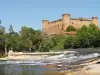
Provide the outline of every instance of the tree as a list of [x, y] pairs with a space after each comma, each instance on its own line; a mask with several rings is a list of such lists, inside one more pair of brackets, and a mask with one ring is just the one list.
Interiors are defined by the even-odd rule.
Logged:
[[10, 34], [14, 32], [12, 24], [11, 26], [10, 24], [9, 31]]
[[37, 49], [38, 50], [39, 49], [39, 45], [42, 43], [43, 39], [42, 34], [41, 36], [41, 31], [39, 30], [35, 30], [35, 32], [32, 38], [33, 46], [34, 48], [32, 49]]
[[0, 52], [3, 53], [5, 52], [5, 56], [7, 53], [5, 43], [5, 28], [2, 26], [0, 26], [0, 49], [1, 51]]
[[[35, 30], [31, 28], [24, 26], [23, 28], [22, 26], [20, 33], [21, 41], [22, 45], [24, 48], [25, 49], [29, 50], [34, 51], [39, 49], [39, 46], [42, 41], [41, 31], [39, 30]], [[26, 43], [25, 44], [25, 42], [26, 42]]]
[[68, 36], [65, 41], [64, 44], [64, 48], [66, 49], [74, 47], [73, 46], [74, 37], [72, 36]]
[[84, 25], [78, 30], [77, 35], [77, 36], [80, 42], [81, 46], [81, 48], [91, 47], [90, 41], [89, 36], [90, 38], [90, 33], [88, 31], [88, 27]]
[[[94, 42], [98, 40], [97, 39], [99, 32], [98, 28], [93, 24], [90, 24], [89, 27], [85, 26], [85, 25], [81, 27], [77, 33], [78, 38], [81, 43], [81, 47], [85, 48], [88, 47], [94, 47], [94, 44], [97, 42]], [[97, 45], [97, 44], [96, 43], [96, 45]]]
[[16, 42], [16, 38], [20, 35], [18, 33], [13, 30], [13, 26], [11, 24], [9, 28], [9, 33], [4, 34], [6, 35], [5, 40], [6, 46], [8, 51], [11, 50], [13, 50], [14, 51], [17, 44], [18, 40]]
[[46, 39], [42, 39], [42, 41], [39, 46], [39, 51], [42, 52], [49, 52], [49, 50], [53, 48], [53, 43], [50, 38], [44, 38]]
[[28, 27], [25, 26], [21, 28], [20, 34], [21, 40], [21, 44], [23, 47], [23, 49], [27, 51], [28, 50], [29, 51], [32, 47], [32, 43], [29, 37], [31, 35]]
[[70, 25], [69, 25], [66, 30], [67, 32], [72, 31], [76, 31], [76, 28]]
[[52, 37], [52, 40], [55, 51], [56, 50], [64, 49], [64, 45], [65, 37], [64, 35], [55, 35], [56, 36]]

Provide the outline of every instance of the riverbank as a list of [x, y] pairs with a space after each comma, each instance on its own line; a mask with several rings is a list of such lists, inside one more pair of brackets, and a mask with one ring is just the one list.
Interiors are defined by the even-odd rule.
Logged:
[[[75, 71], [70, 71], [65, 74], [70, 75], [100, 75], [100, 58], [95, 60], [90, 60], [90, 63], [88, 60], [87, 63], [81, 64], [79, 65], [84, 65], [84, 67], [79, 68]], [[66, 71], [65, 70], [65, 72], [66, 72]]]
[[[96, 59], [98, 60], [93, 60], [95, 61], [91, 60], [93, 61], [90, 60], [83, 64], [77, 65], [73, 65], [73, 67], [74, 69], [73, 69], [67, 70], [69, 69], [66, 70], [54, 72], [49, 73], [45, 73], [45, 75], [100, 75], [100, 63], [99, 65], [100, 59]], [[56, 67], [53, 65], [50, 66], [49, 64], [49, 66], [47, 65], [47, 67]], [[90, 61], [90, 62], [89, 63], [89, 61]], [[83, 65], [85, 66], [82, 66]], [[75, 68], [75, 67], [76, 67], [77, 68]]]

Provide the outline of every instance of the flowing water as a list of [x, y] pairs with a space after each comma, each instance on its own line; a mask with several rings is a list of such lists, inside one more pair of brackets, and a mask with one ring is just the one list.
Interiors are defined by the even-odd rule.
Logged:
[[[94, 58], [100, 56], [99, 52], [95, 51], [91, 52], [85, 51], [87, 52], [83, 52], [80, 50], [78, 51], [76, 51], [76, 53], [67, 54], [63, 54], [52, 56], [50, 56], [44, 59], [45, 60], [32, 61], [34, 60], [29, 60], [13, 61], [12, 60], [6, 61], [0, 61], [0, 75], [46, 75], [46, 73], [50, 73], [58, 71], [59, 66], [62, 66], [62, 64], [67, 65], [71, 65], [71, 63], [76, 63], [83, 60], [88, 59]], [[62, 67], [65, 69], [67, 69], [67, 66]], [[47, 74], [50, 75], [52, 74]]]

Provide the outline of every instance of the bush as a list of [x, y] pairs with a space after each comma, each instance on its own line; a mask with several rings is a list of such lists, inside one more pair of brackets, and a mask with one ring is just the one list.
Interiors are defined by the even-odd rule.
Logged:
[[55, 50], [59, 50], [64, 49], [64, 45], [65, 37], [64, 35], [57, 35], [53, 37], [52, 36], [53, 47]]
[[66, 30], [67, 32], [72, 31], [76, 31], [76, 28], [70, 25], [71, 26], [68, 26]]
[[72, 48], [73, 47], [73, 43], [74, 37], [72, 36], [68, 36], [65, 41], [64, 44], [64, 49]]
[[39, 47], [39, 51], [44, 52], [49, 52], [49, 50], [53, 48], [53, 43], [51, 39], [52, 38], [46, 38], [48, 39], [43, 39], [42, 42]]

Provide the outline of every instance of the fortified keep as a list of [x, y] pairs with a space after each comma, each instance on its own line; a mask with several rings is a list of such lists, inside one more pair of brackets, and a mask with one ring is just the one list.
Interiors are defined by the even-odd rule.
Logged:
[[70, 14], [63, 14], [62, 17], [63, 18], [55, 21], [50, 22], [47, 20], [42, 20], [42, 32], [48, 36], [50, 35], [59, 34], [63, 34], [65, 30], [66, 30], [69, 25], [71, 25], [75, 27], [77, 29], [81, 28], [83, 25], [90, 26], [88, 25], [92, 23], [95, 24], [97, 27], [98, 25], [98, 17], [86, 18], [78, 17], [80, 18], [72, 18], [71, 19]]

